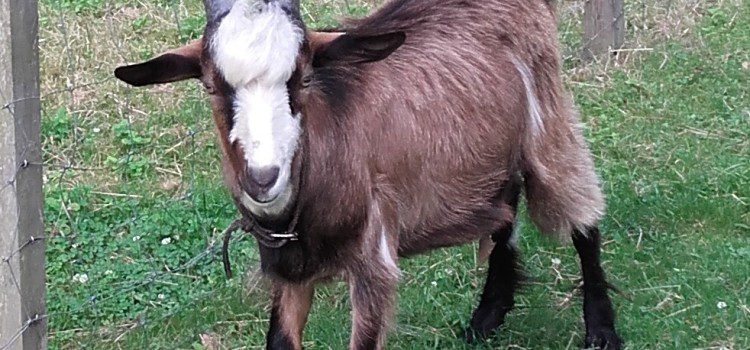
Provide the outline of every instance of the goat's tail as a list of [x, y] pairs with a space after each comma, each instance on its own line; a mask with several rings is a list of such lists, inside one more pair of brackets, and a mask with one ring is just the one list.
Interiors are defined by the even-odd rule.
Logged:
[[544, 233], [566, 240], [571, 236], [574, 230], [585, 232], [584, 228], [596, 225], [604, 214], [605, 204], [599, 181], [594, 169], [592, 156], [583, 138], [578, 122], [577, 114], [559, 84], [556, 94], [548, 94], [539, 101], [537, 116], [529, 107], [530, 113], [522, 142], [522, 154], [528, 212], [534, 224]]

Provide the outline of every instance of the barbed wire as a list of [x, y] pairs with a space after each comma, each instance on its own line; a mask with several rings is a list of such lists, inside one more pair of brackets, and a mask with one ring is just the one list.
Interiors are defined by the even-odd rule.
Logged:
[[[47, 5], [54, 15], [63, 50], [59, 55], [64, 58], [63, 70], [65, 78], [63, 88], [46, 88], [37, 96], [18, 98], [0, 102], [0, 111], [14, 119], [16, 106], [30, 100], [49, 101], [58, 106], [46, 106], [47, 111], [63, 106], [72, 113], [65, 115], [70, 125], [70, 133], [67, 137], [69, 147], [63, 153], [41, 160], [26, 157], [31, 151], [38, 152], [42, 149], [42, 144], [32, 142], [21, 146], [22, 151], [16, 156], [17, 164], [2, 175], [7, 177], [0, 180], [0, 195], [7, 191], [15, 191], [22, 172], [31, 167], [40, 167], [45, 174], [57, 173], [57, 181], [47, 183], [48, 190], [61, 189], [59, 199], [62, 204], [58, 217], [66, 218], [70, 234], [77, 234], [76, 213], [70, 212], [67, 208], [73, 200], [63, 180], [72, 176], [79, 177], [81, 172], [93, 172], [104, 173], [113, 171], [111, 167], [85, 165], [86, 160], [80, 156], [82, 141], [86, 136], [82, 131], [76, 107], [80, 103], [75, 95], [80, 91], [87, 91], [115, 83], [112, 76], [96, 79], [77, 78], [78, 67], [70, 33], [78, 29], [69, 24], [68, 17], [77, 16], [63, 7], [63, 0], [52, 0]], [[148, 289], [147, 295], [155, 295], [154, 285], [200, 266], [215, 264], [220, 261], [222, 238], [210, 236], [210, 228], [201, 224], [210, 241], [207, 246], [189, 258], [171, 266], [160, 267], [156, 263], [157, 259], [153, 256], [144, 262], [152, 266], [140, 276], [103, 290], [94, 290], [89, 283], [89, 290], [79, 304], [53, 312], [34, 312], [27, 300], [22, 297], [23, 321], [19, 329], [13, 334], [3, 334], [0, 350], [11, 349], [28, 332], [35, 328], [44, 329], [35, 326], [53, 319], [75, 315], [87, 309], [95, 310], [97, 305], [124, 294], [144, 288]], [[10, 251], [4, 253], [0, 252], [0, 274], [7, 276], [10, 284], [19, 296], [23, 295], [17, 270], [28, 248], [46, 241], [46, 237], [30, 236], [28, 240], [19, 243], [20, 232], [13, 232]], [[185, 133], [171, 140], [174, 144], [168, 150], [180, 147], [190, 149], [184, 157], [189, 157], [196, 153], [198, 136], [204, 134], [210, 128], [202, 123], [203, 116], [196, 115], [192, 125]], [[103, 33], [115, 44], [112, 48], [123, 61], [132, 57], [132, 53], [125, 50], [123, 33], [118, 32], [111, 20], [119, 6], [113, 0], [103, 4], [109, 13], [104, 20], [108, 23]], [[131, 90], [122, 91], [118, 97], [123, 104], [117, 109], [127, 124], [127, 133], [137, 133], [132, 117], [137, 112], [132, 109]], [[183, 0], [173, 0], [170, 5], [178, 39], [181, 31], [180, 9]], [[142, 215], [136, 204], [131, 204], [131, 216], [116, 225], [125, 228], [134, 225]], [[133, 155], [137, 153], [135, 146], [131, 145], [124, 148], [123, 162], [118, 165], [118, 169], [125, 169], [131, 164]], [[189, 196], [194, 191], [197, 169], [192, 164], [185, 179]], [[197, 220], [207, 222], [197, 206], [193, 205]], [[245, 235], [237, 235], [231, 240], [232, 244], [245, 240]], [[64, 101], [51, 101], [59, 94], [67, 94]], [[164, 312], [163, 318], [178, 312], [179, 308], [172, 308], [171, 312]], [[88, 324], [94, 332], [99, 326], [95, 321]], [[62, 222], [54, 220], [50, 223], [54, 230]], [[22, 140], [30, 140], [23, 130]], [[210, 290], [200, 296], [209, 295], [214, 291]], [[157, 161], [150, 165], [159, 166]], [[84, 264], [76, 261], [73, 265]], [[33, 263], [24, 260], [24, 264]]]

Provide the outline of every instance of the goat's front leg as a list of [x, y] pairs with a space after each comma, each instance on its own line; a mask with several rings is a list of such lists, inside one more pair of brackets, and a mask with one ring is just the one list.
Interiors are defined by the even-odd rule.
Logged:
[[397, 275], [390, 275], [390, 272], [378, 269], [374, 269], [366, 272], [362, 271], [354, 273], [349, 277], [349, 285], [352, 310], [352, 329], [349, 350], [372, 350], [384, 348], [388, 324], [392, 314], [397, 284]]
[[391, 243], [386, 230], [380, 229], [379, 225], [375, 225], [375, 229], [370, 232], [370, 242], [362, 260], [349, 268], [349, 285], [352, 310], [352, 331], [349, 349], [354, 350], [382, 349], [385, 344], [388, 323], [392, 315], [393, 306], [400, 272], [396, 264], [396, 251], [395, 244]]
[[279, 282], [274, 282], [272, 293], [272, 306], [269, 330], [267, 334], [267, 349], [272, 350], [285, 350], [289, 349], [298, 350], [302, 349], [302, 335], [304, 327], [307, 321], [308, 314], [311, 306], [314, 289], [312, 283], [298, 284]]

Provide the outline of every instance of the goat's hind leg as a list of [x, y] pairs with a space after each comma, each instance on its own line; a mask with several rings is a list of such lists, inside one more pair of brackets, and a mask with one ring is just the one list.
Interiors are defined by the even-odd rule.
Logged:
[[583, 298], [584, 318], [586, 330], [585, 348], [594, 347], [600, 349], [621, 349], [622, 343], [615, 330], [614, 323], [615, 316], [610, 298], [607, 294], [609, 286], [605, 279], [604, 273], [600, 263], [600, 234], [598, 228], [592, 227], [583, 232], [576, 230], [573, 235], [573, 242], [580, 258], [583, 277]]
[[[516, 223], [514, 222], [506, 225], [492, 235], [495, 245], [490, 254], [487, 279], [478, 306], [472, 316], [470, 326], [465, 332], [466, 341], [472, 343], [476, 339], [483, 339], [504, 323], [506, 314], [511, 310], [514, 304], [514, 295], [522, 277], [522, 273], [518, 255], [513, 236]], [[501, 204], [509, 207], [515, 216], [520, 192], [520, 180], [512, 180], [500, 196]]]

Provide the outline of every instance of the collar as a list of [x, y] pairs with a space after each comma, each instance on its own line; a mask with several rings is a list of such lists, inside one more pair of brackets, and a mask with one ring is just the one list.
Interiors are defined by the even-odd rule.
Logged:
[[271, 230], [261, 225], [251, 213], [246, 213], [242, 210], [242, 217], [234, 221], [223, 233], [222, 256], [222, 261], [227, 279], [232, 278], [232, 272], [228, 252], [229, 245], [232, 233], [237, 230], [240, 229], [254, 236], [259, 244], [268, 249], [278, 249], [291, 242], [299, 240], [299, 235], [296, 229], [299, 216], [299, 210], [295, 204], [294, 214], [286, 230], [280, 231]]
[[295, 205], [294, 213], [286, 228], [286, 229], [278, 231], [267, 228], [260, 224], [252, 213], [247, 213], [250, 215], [243, 215], [243, 230], [251, 234], [255, 237], [259, 244], [266, 248], [275, 249], [281, 248], [290, 242], [299, 240], [299, 235], [296, 228], [299, 217], [299, 210], [297, 205]]

